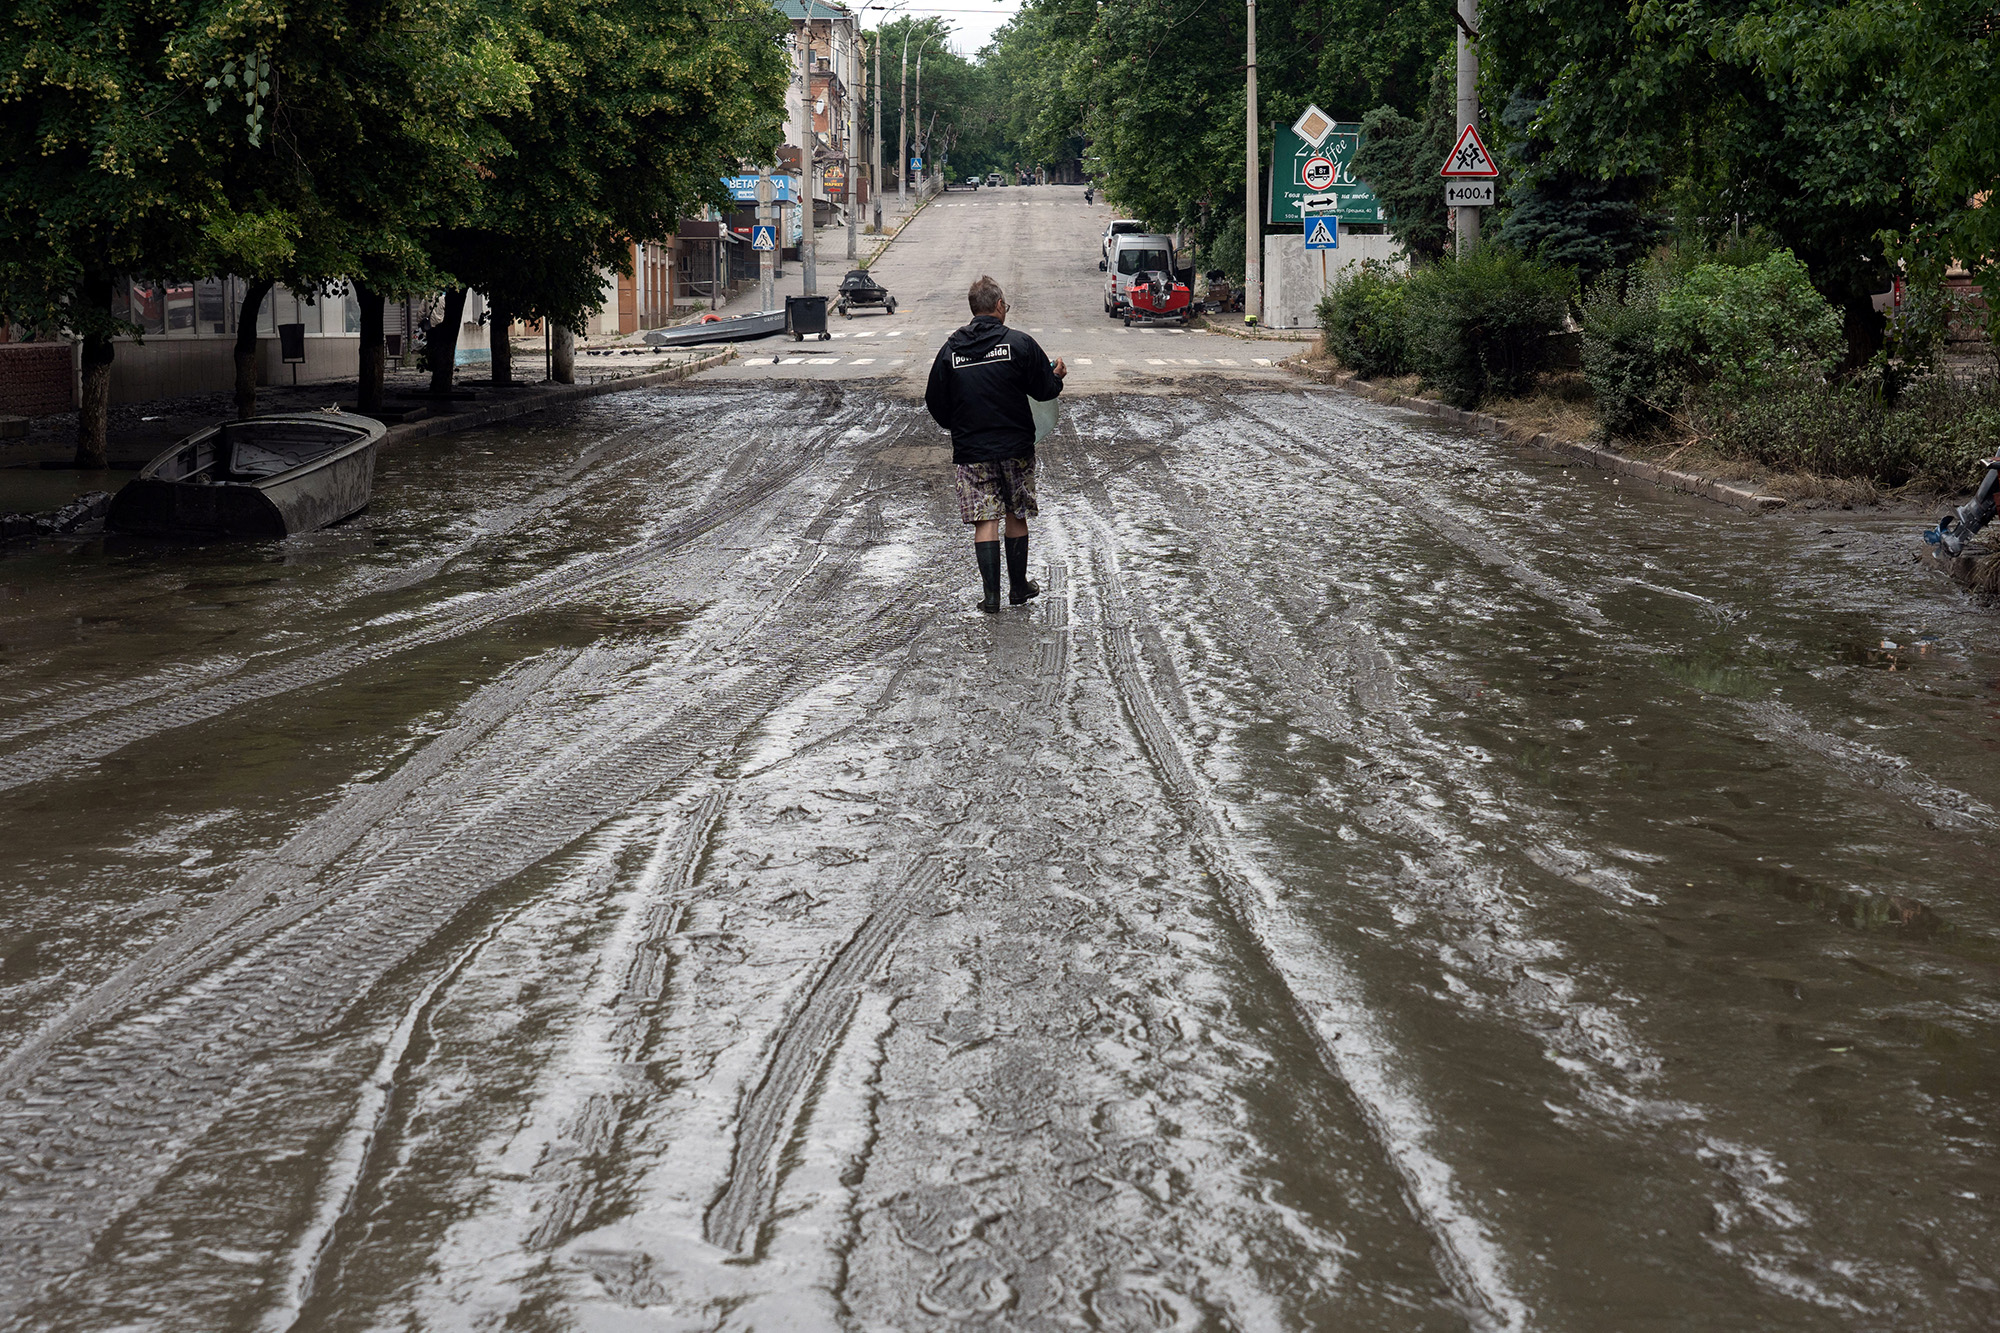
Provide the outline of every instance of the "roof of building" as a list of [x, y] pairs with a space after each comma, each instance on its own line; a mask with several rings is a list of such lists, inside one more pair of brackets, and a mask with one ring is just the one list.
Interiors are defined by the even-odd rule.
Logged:
[[773, 0], [774, 6], [781, 14], [792, 20], [853, 20], [854, 13], [843, 5], [827, 3], [823, 0]]

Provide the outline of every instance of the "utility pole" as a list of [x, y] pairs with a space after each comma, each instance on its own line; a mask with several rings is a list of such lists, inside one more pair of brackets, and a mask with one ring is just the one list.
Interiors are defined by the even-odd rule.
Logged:
[[1256, 0], [1246, 0], [1247, 25], [1246, 80], [1245, 240], [1245, 271], [1244, 316], [1246, 324], [1260, 322], [1262, 309], [1261, 235], [1256, 35]]
[[[774, 188], [769, 165], [761, 165], [759, 169], [757, 218], [759, 223], [771, 225], [774, 245], [781, 244], [779, 237], [779, 210], [773, 207]], [[775, 269], [776, 249], [759, 251], [760, 289], [760, 310], [769, 311], [776, 308], [775, 287]]]
[[[1476, 125], [1478, 117], [1478, 53], [1470, 35], [1478, 31], [1478, 0], [1456, 0], [1458, 27], [1456, 50], [1456, 115], [1458, 132], [1461, 137], [1467, 127]], [[1456, 223], [1456, 251], [1462, 257], [1478, 245], [1480, 234], [1480, 208], [1460, 206], [1453, 210]]]
[[899, 151], [897, 173], [898, 183], [899, 213], [907, 212], [908, 166], [909, 159], [908, 144], [908, 54], [909, 26], [906, 22], [899, 90]]
[[853, 95], [865, 66], [856, 43], [859, 39], [855, 21], [849, 19], [848, 57], [845, 62], [847, 90], [842, 102], [846, 123], [844, 150], [847, 156], [844, 176], [844, 190], [847, 219], [847, 242], [846, 257], [850, 264], [858, 258], [858, 221], [856, 199], [858, 187], [857, 118], [854, 112]]
[[882, 142], [881, 137], [881, 109], [880, 30], [878, 25], [876, 40], [872, 43], [873, 69], [871, 96], [873, 111], [873, 126], [869, 164], [869, 192], [872, 205], [873, 232], [879, 236], [883, 229], [879, 172]]
[[917, 140], [914, 146], [916, 155], [923, 163], [923, 170], [918, 177], [919, 197], [921, 201], [923, 173], [930, 169], [930, 162], [927, 152], [927, 131], [922, 117], [921, 100], [922, 68], [924, 48], [919, 49], [915, 95], [915, 121], [917, 132]]
[[800, 156], [799, 204], [801, 211], [800, 255], [804, 296], [816, 295], [815, 216], [812, 182], [814, 162], [813, 103], [811, 92], [810, 5], [806, 17], [799, 30], [798, 55], [801, 84], [800, 115], [798, 133]]

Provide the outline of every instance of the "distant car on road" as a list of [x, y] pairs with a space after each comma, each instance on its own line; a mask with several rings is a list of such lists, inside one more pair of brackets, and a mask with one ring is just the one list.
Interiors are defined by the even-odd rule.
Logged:
[[979, 190], [981, 183], [981, 178], [975, 175], [967, 177], [965, 183], [975, 191]]
[[1136, 219], [1116, 219], [1107, 224], [1101, 240], [1100, 271], [1106, 270], [1115, 236], [1126, 234], [1141, 233], [1144, 229], [1144, 223]]
[[999, 172], [995, 172], [988, 175], [985, 182], [987, 186], [995, 188], [1003, 186], [1007, 183], [1004, 178]]

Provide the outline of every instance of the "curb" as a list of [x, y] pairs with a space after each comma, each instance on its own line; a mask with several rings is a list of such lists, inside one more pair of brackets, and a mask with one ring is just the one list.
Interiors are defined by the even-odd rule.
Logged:
[[870, 268], [899, 236], [943, 191], [920, 200], [916, 207], [896, 225], [894, 229], [883, 236], [868, 257], [861, 266]]
[[1318, 340], [1319, 334], [1317, 330], [1268, 330], [1260, 326], [1253, 328], [1232, 326], [1226, 323], [1217, 324], [1209, 314], [1198, 317], [1201, 325], [1210, 331], [1249, 341], [1262, 341], [1308, 343]]
[[[1586, 464], [1757, 514], [1769, 513], [1787, 506], [1786, 498], [1756, 493], [1717, 480], [1628, 457], [1603, 447], [1558, 439], [1542, 431], [1517, 443], [1572, 457]], [[1412, 398], [1376, 389], [1348, 372], [1337, 372], [1331, 381], [1335, 386], [1387, 405], [1423, 412], [1455, 423], [1505, 434], [1519, 429], [1512, 424], [1489, 414], [1464, 410], [1428, 399]]]
[[555, 386], [533, 394], [449, 415], [431, 417], [392, 427], [381, 444], [383, 448], [427, 437], [494, 424], [564, 403], [635, 389], [654, 387], [672, 383], [735, 359], [739, 350], [733, 347], [682, 364], [656, 371], [582, 385]]

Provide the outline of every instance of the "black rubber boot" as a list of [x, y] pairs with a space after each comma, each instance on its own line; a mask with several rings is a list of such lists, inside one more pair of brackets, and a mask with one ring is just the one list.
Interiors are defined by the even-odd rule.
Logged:
[[1014, 605], [1020, 605], [1041, 593], [1039, 585], [1028, 579], [1028, 553], [1029, 537], [1025, 535], [1018, 537], [1005, 537], [1005, 550], [1009, 581], [1009, 602]]
[[980, 611], [990, 614], [1000, 611], [1000, 591], [1001, 542], [997, 541], [976, 542], [974, 546], [983, 584], [984, 597], [980, 605]]

